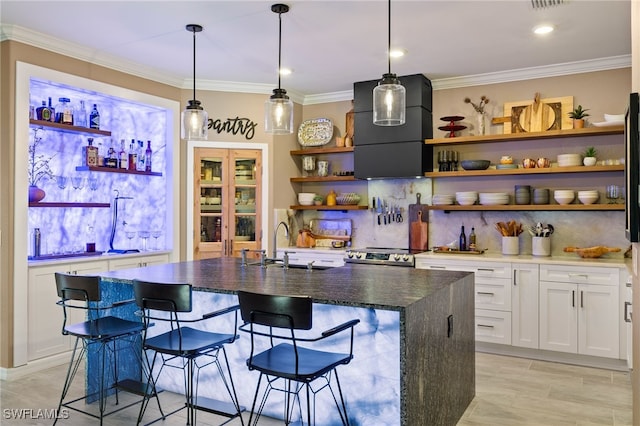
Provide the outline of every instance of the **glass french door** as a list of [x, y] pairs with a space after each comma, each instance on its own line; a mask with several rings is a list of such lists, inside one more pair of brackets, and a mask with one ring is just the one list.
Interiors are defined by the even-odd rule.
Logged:
[[[194, 190], [194, 231], [199, 234], [194, 236], [194, 259], [239, 256], [242, 249], [257, 250], [261, 248], [261, 185], [262, 167], [260, 150], [232, 149], [196, 148], [194, 158], [195, 163]], [[253, 252], [251, 258], [257, 255]]]

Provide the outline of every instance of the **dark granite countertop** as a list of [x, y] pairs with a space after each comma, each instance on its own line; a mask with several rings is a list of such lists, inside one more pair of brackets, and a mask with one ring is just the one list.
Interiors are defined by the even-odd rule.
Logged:
[[303, 295], [309, 296], [317, 303], [381, 308], [389, 310], [401, 310], [471, 273], [433, 270], [424, 270], [402, 267], [348, 264], [342, 267], [321, 270], [287, 269], [275, 266], [264, 268], [255, 265], [243, 266], [238, 258], [221, 258], [168, 264], [106, 272], [100, 274], [103, 278], [128, 281], [139, 279], [155, 282], [182, 283], [191, 283], [196, 290], [224, 293], [235, 293], [239, 290], [276, 294]]

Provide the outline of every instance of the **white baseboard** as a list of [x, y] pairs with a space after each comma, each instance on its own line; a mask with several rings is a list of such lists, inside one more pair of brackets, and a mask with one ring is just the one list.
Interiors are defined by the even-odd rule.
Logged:
[[494, 354], [527, 358], [539, 360], [590, 367], [629, 372], [629, 369], [626, 360], [614, 359], [575, 354], [544, 350], [524, 348], [476, 341], [476, 351]]
[[0, 368], [0, 380], [9, 381], [19, 380], [27, 376], [50, 368], [68, 364], [70, 360], [70, 352], [53, 355], [48, 357], [29, 362], [25, 365], [11, 368]]

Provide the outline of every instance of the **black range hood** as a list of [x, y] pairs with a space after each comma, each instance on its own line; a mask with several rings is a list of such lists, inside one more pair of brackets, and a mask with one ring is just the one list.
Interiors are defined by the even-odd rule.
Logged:
[[398, 77], [406, 90], [406, 121], [404, 125], [388, 127], [373, 125], [373, 90], [380, 80], [373, 80], [354, 83], [354, 176], [359, 179], [394, 178], [406, 178], [422, 176], [433, 168], [433, 147], [425, 145], [424, 139], [432, 138], [433, 133], [432, 122], [432, 90], [430, 81], [422, 74]]

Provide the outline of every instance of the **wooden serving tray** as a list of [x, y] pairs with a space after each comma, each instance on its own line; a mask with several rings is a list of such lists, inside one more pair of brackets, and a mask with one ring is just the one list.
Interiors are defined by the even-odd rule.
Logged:
[[469, 250], [465, 251], [455, 250], [448, 250], [432, 249], [433, 253], [450, 254], [460, 254], [475, 255], [479, 255], [484, 253], [484, 250]]

